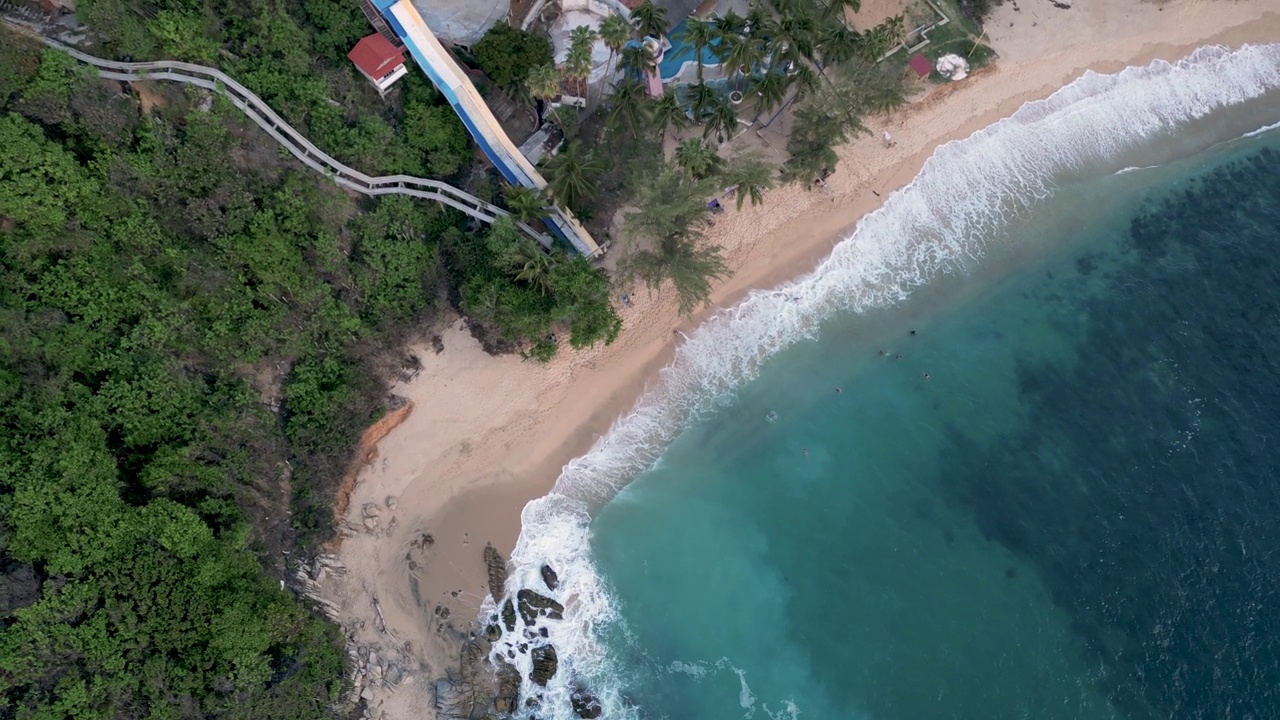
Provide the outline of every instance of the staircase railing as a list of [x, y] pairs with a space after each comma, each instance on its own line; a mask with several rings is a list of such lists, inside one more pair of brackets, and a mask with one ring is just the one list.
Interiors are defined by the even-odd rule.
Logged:
[[[74, 59], [97, 68], [101, 77], [120, 81], [167, 80], [202, 87], [225, 96], [240, 110], [306, 166], [332, 179], [336, 184], [368, 196], [399, 194], [431, 200], [456, 209], [485, 223], [491, 223], [500, 217], [511, 217], [507, 211], [444, 182], [407, 175], [369, 176], [342, 163], [318, 148], [285, 121], [258, 96], [225, 73], [214, 68], [176, 61], [122, 62], [95, 57], [44, 36], [26, 23], [6, 18], [0, 18], [9, 27], [38, 39], [48, 46], [67, 53]], [[548, 248], [553, 244], [550, 236], [512, 218], [519, 230]]]

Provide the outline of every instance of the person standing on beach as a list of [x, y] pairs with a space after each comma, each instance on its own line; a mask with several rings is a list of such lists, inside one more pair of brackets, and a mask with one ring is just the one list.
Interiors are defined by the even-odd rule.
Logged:
[[887, 130], [883, 132], [882, 137], [885, 147], [890, 148], [897, 144], [893, 139], [890, 133]]

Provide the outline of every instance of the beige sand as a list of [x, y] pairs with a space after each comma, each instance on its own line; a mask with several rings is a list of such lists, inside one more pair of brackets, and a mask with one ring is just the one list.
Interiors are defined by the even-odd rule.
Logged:
[[[358, 529], [367, 502], [382, 508], [376, 532], [350, 532], [339, 553], [349, 573], [325, 583], [325, 590], [339, 607], [352, 641], [408, 666], [415, 677], [394, 691], [378, 690], [371, 702], [371, 716], [408, 720], [429, 716], [429, 682], [457, 660], [457, 628], [466, 629], [487, 589], [481, 550], [490, 541], [507, 556], [516, 541], [522, 505], [549, 490], [564, 463], [587, 449], [634, 401], [672, 352], [676, 329], [694, 325], [677, 317], [671, 292], [652, 297], [641, 291], [623, 312], [626, 330], [614, 346], [563, 355], [547, 367], [523, 362], [517, 357], [488, 357], [458, 324], [443, 334], [444, 352], [415, 347], [424, 368], [414, 381], [395, 389], [415, 404], [412, 414], [382, 441], [376, 461], [360, 475], [347, 518]], [[720, 215], [712, 238], [723, 245], [736, 275], [714, 289], [716, 306], [729, 305], [751, 288], [775, 284], [812, 267], [859, 217], [875, 207], [881, 197], [908, 182], [937, 144], [965, 136], [1079, 76], [1086, 68], [1106, 72], [1158, 58], [1177, 59], [1203, 44], [1280, 41], [1280, 18], [1269, 1], [1179, 0], [1161, 5], [1129, 0], [1079, 0], [1071, 10], [1055, 9], [1048, 0], [1007, 0], [988, 22], [990, 42], [1002, 55], [996, 66], [966, 81], [931, 93], [900, 114], [869, 123], [875, 135], [843, 147], [841, 167], [822, 190], [783, 187], [767, 193], [765, 206]], [[377, 595], [389, 634], [378, 631], [371, 598]], [[877, 139], [882, 129], [890, 129], [898, 145], [888, 150]], [[399, 499], [393, 512], [384, 506], [388, 495]], [[440, 621], [441, 607], [449, 610], [448, 621]], [[422, 548], [424, 532], [435, 542]]]

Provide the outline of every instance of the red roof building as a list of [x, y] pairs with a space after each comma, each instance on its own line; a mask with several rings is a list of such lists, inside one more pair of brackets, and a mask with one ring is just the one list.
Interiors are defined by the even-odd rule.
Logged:
[[933, 66], [927, 57], [921, 54], [913, 55], [909, 60], [909, 64], [912, 70], [916, 73], [919, 78], [925, 78], [933, 72]]
[[401, 77], [407, 73], [403, 48], [394, 45], [380, 34], [372, 34], [361, 39], [348, 54], [349, 59], [355, 64], [358, 69], [382, 94]]

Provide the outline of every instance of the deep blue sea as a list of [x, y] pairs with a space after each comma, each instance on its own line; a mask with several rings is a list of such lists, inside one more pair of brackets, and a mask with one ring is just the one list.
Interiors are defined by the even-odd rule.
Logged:
[[[512, 590], [525, 586], [565, 603], [565, 620], [540, 620], [559, 653], [559, 673], [545, 689], [526, 682], [529, 716], [572, 718], [568, 694], [598, 697], [608, 717], [935, 720], [958, 718], [1280, 718], [1280, 130], [1259, 130], [1280, 117], [1280, 47], [1263, 53], [1206, 55], [1189, 64], [1087, 79], [971, 139], [942, 148], [916, 181], [870, 218], [814, 274], [723, 313], [690, 338], [659, 386], [589, 455], [569, 466], [552, 496], [527, 508]], [[564, 581], [554, 592], [539, 583], [540, 566], [554, 565]]]

